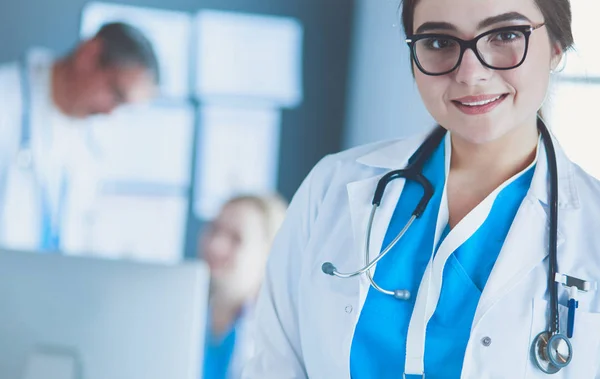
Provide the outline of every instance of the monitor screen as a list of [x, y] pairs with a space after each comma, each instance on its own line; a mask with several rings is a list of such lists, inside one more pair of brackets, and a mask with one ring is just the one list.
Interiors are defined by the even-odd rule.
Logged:
[[[57, 255], [0, 251], [0, 370], [0, 378], [9, 379], [199, 379], [202, 359], [208, 290], [208, 270], [202, 263], [186, 263], [174, 265], [148, 264]], [[54, 373], [52, 378], [47, 377], [50, 372]]]

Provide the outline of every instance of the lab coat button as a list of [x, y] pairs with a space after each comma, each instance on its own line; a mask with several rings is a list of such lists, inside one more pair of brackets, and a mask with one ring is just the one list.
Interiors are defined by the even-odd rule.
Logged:
[[481, 342], [483, 346], [488, 347], [491, 345], [492, 341], [490, 337], [486, 336], [487, 337], [482, 338]]
[[346, 313], [350, 314], [351, 312], [352, 314], [353, 309], [354, 308], [350, 305], [347, 305], [345, 309]]

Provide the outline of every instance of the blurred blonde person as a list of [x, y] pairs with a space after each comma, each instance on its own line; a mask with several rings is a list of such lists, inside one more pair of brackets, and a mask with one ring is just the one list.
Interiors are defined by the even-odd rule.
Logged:
[[199, 242], [200, 249], [199, 254], [209, 265], [211, 272], [211, 290], [207, 334], [204, 359], [204, 379], [237, 379], [241, 377], [241, 368], [252, 353], [253, 345], [248, 334], [247, 322], [251, 317], [253, 305], [261, 285], [269, 250], [274, 237], [284, 218], [288, 204], [278, 195], [269, 196], [244, 196], [233, 198], [222, 207], [219, 214], [202, 235]]

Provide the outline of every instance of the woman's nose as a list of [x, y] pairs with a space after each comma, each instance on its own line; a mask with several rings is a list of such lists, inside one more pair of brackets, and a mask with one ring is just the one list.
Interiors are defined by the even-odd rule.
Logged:
[[483, 64], [478, 58], [472, 49], [467, 49], [464, 53], [460, 64], [455, 73], [456, 80], [460, 83], [472, 86], [473, 85], [477, 85], [484, 81], [488, 80], [492, 74], [492, 69], [485, 66]]

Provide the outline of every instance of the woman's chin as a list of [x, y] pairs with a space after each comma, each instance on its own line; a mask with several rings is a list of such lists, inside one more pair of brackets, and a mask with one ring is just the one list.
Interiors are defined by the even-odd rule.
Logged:
[[470, 122], [468, 123], [462, 123], [456, 122], [452, 124], [456, 127], [448, 127], [454, 137], [458, 137], [462, 140], [471, 144], [477, 144], [477, 145], [489, 143], [501, 137], [505, 133], [497, 122], [487, 122], [483, 121], [479, 123]]

